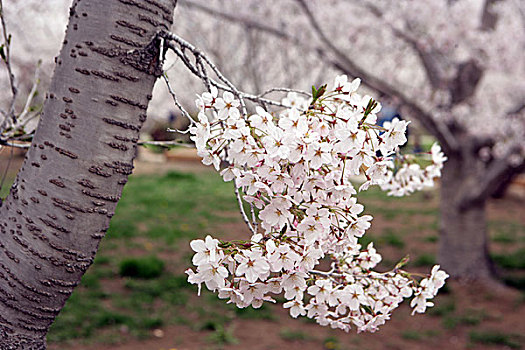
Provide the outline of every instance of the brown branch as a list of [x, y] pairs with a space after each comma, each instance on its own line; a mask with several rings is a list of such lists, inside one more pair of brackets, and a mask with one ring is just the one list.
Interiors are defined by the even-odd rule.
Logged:
[[[239, 91], [235, 85], [231, 83], [206, 54], [199, 49], [173, 33], [162, 31], [158, 35], [166, 40], [165, 46], [178, 56], [191, 73], [208, 85], [217, 87], [219, 89], [233, 93], [240, 101], [242, 112], [245, 116], [247, 114], [246, 107], [244, 100], [248, 100], [257, 102], [263, 105], [270, 105], [282, 107], [287, 107], [280, 102], [240, 91]], [[218, 79], [218, 81], [210, 77], [204, 68], [205, 64], [211, 70]], [[194, 61], [188, 56], [187, 51], [191, 52]], [[173, 98], [174, 93], [170, 92]]]
[[472, 59], [458, 65], [458, 71], [455, 78], [449, 83], [449, 87], [452, 100], [452, 104], [458, 104], [466, 100], [475, 94], [478, 85], [484, 72], [480, 66]]
[[[446, 84], [446, 80], [443, 75], [436, 60], [436, 53], [431, 53], [424, 49], [419, 41], [412, 35], [393, 26], [390, 23], [382, 21], [381, 25], [385, 25], [400, 39], [409, 45], [416, 53], [420, 59], [429, 82], [434, 89], [440, 89], [444, 88]], [[375, 16], [379, 19], [383, 19], [383, 12], [376, 6], [371, 3], [367, 3], [366, 6], [374, 16]], [[406, 23], [407, 27], [408, 23]]]
[[494, 29], [497, 23], [497, 16], [492, 9], [492, 5], [498, 1], [499, 0], [485, 0], [485, 1], [482, 12], [480, 27], [480, 29], [484, 31], [488, 31]]
[[13, 148], [28, 149], [31, 147], [31, 143], [29, 142], [13, 142], [10, 140], [0, 140], [0, 145]]
[[292, 38], [289, 34], [273, 27], [250, 19], [242, 16], [238, 14], [234, 14], [216, 9], [188, 0], [180, 3], [181, 6], [186, 6], [189, 8], [193, 8], [208, 14], [212, 16], [216, 16], [231, 22], [241, 24], [244, 26], [264, 32], [268, 33], [279, 38], [289, 41]]
[[446, 82], [436, 60], [437, 54], [428, 52], [422, 48], [421, 44], [414, 38], [396, 28], [391, 28], [394, 33], [412, 47], [417, 54], [421, 61], [425, 71], [426, 75], [431, 86], [435, 89], [440, 89], [445, 88]]
[[[362, 84], [373, 90], [391, 97], [395, 97], [399, 99], [404, 107], [420, 121], [424, 128], [435, 136], [442, 146], [445, 153], [449, 153], [457, 151], [458, 145], [447, 126], [440, 122], [435, 121], [430, 114], [426, 112], [415, 102], [411, 101], [408, 97], [385, 82], [377, 78], [365, 71], [348, 58], [344, 53], [334, 46], [321, 29], [304, 1], [301, 1], [302, 6], [307, 9], [311, 23], [317, 29], [317, 33], [323, 40], [324, 46], [312, 46], [311, 43], [306, 43], [286, 32], [251, 19], [238, 15], [233, 15], [229, 13], [187, 0], [183, 4], [187, 6], [234, 23], [252, 28], [268, 34], [295, 45], [314, 52], [325, 62], [331, 65], [342, 72], [352, 76], [362, 78]], [[326, 51], [327, 47], [335, 57], [331, 57]]]
[[515, 107], [510, 110], [507, 114], [510, 115], [514, 115], [519, 114], [524, 111], [525, 111], [525, 102], [520, 102], [522, 103], [515, 106]]
[[492, 161], [487, 169], [482, 173], [482, 177], [473, 183], [464, 190], [464, 194], [459, 205], [460, 210], [464, 210], [472, 206], [484, 201], [495, 193], [501, 186], [502, 182], [512, 180], [513, 176], [523, 170], [524, 162], [522, 159], [520, 164], [512, 164], [509, 160], [513, 155], [519, 152], [519, 149], [513, 149], [508, 152], [507, 156], [496, 159]]
[[437, 138], [446, 153], [455, 152], [459, 148], [455, 139], [446, 125], [433, 119], [431, 115], [423, 110], [415, 101], [413, 101], [401, 92], [395, 89], [390, 85], [367, 72], [357, 65], [345, 54], [334, 45], [326, 35], [313, 14], [304, 0], [296, 0], [303, 9], [311, 25], [325, 46], [343, 63], [335, 65], [345, 73], [349, 73], [355, 77], [361, 77], [364, 84], [374, 90], [389, 96], [398, 98], [403, 106], [415, 117], [420, 121], [423, 126]]

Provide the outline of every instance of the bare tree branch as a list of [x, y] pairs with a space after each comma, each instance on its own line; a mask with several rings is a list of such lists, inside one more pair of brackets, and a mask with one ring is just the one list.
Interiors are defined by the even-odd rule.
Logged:
[[0, 145], [6, 146], [8, 147], [24, 149], [28, 149], [31, 147], [31, 143], [29, 142], [21, 142], [21, 143], [9, 141], [1, 141], [0, 139]]
[[509, 115], [515, 115], [520, 113], [524, 111], [525, 111], [525, 101], [524, 101], [519, 104], [518, 104], [507, 113]]
[[485, 0], [482, 12], [480, 27], [482, 30], [486, 31], [494, 29], [496, 25], [497, 21], [497, 16], [493, 11], [491, 6], [499, 0]]
[[31, 111], [31, 105], [34, 97], [35, 97], [40, 80], [39, 77], [41, 61], [39, 60], [35, 70], [33, 84], [31, 89], [28, 95], [22, 112], [15, 118], [15, 122], [8, 131], [2, 130], [4, 141], [6, 146], [18, 148], [28, 148], [30, 145], [17, 142], [22, 141], [32, 140], [36, 128], [38, 123], [36, 121], [30, 130], [27, 128], [28, 124], [39, 116], [41, 112], [41, 107]]
[[[382, 21], [381, 25], [386, 25], [396, 36], [407, 43], [416, 53], [420, 59], [424, 68], [428, 80], [434, 89], [441, 89], [446, 87], [446, 82], [438, 63], [436, 60], [436, 53], [431, 53], [424, 49], [419, 40], [410, 34], [395, 27], [390, 23], [386, 21]], [[374, 16], [379, 19], [383, 19], [383, 12], [375, 5], [369, 2], [366, 6]], [[408, 26], [410, 24], [404, 23]]]
[[[25, 116], [27, 115], [31, 106], [31, 103], [34, 97], [40, 82], [39, 76], [41, 63], [43, 63], [39, 60], [36, 67], [34, 75], [33, 84], [31, 89], [27, 97], [25, 105], [21, 113], [18, 117], [18, 119], [22, 122], [20, 123], [24, 123]], [[28, 120], [30, 119], [32, 118], [28, 118]]]
[[273, 27], [250, 19], [239, 15], [238, 13], [232, 14], [232, 13], [223, 11], [206, 6], [189, 0], [180, 3], [181, 6], [185, 6], [189, 8], [194, 8], [200, 11], [208, 14], [212, 16], [217, 16], [231, 22], [242, 24], [243, 26], [254, 29], [271, 34], [282, 39], [289, 41], [292, 38], [289, 34]]
[[0, 0], [0, 17], [2, 28], [2, 33], [4, 42], [2, 45], [2, 58], [7, 68], [11, 91], [12, 97], [8, 114], [2, 124], [1, 130], [4, 130], [6, 125], [9, 121], [10, 118], [12, 123], [16, 123], [15, 110], [15, 104], [18, 90], [15, 84], [15, 78], [11, 67], [10, 52], [10, 48], [11, 36], [7, 33], [7, 29], [4, 17], [3, 6], [2, 0]]
[[342, 64], [338, 68], [356, 77], [361, 77], [364, 84], [377, 91], [392, 97], [397, 97], [408, 111], [422, 123], [424, 127], [436, 137], [441, 144], [443, 148], [447, 153], [456, 151], [459, 147], [455, 139], [446, 125], [439, 121], [434, 120], [430, 114], [426, 112], [415, 102], [399, 91], [395, 89], [390, 85], [367, 72], [357, 65], [345, 54], [333, 44], [323, 31], [315, 17], [304, 0], [295, 0], [300, 4], [308, 18], [312, 26], [325, 46], [332, 51]]
[[165, 82], [169, 92], [172, 97], [173, 101], [176, 106], [181, 112], [186, 119], [190, 122], [190, 126], [194, 124], [195, 122], [188, 112], [186, 110], [178, 100], [178, 99], [167, 77], [166, 72], [163, 73], [163, 78]]
[[195, 148], [195, 145], [193, 144], [184, 143], [176, 140], [174, 141], [149, 141], [143, 140], [145, 141], [138, 141], [137, 144], [142, 146], [146, 146], [150, 145], [150, 146], [171, 147], [175, 146], [180, 147], [191, 148]]
[[262, 97], [271, 93], [276, 92], [285, 92], [289, 93], [292, 92], [303, 95], [307, 97], [311, 97], [311, 94], [301, 90], [296, 89], [284, 88], [272, 88], [270, 89], [265, 91], [258, 95], [260, 97]]
[[[172, 50], [182, 61], [189, 70], [197, 77], [205, 82], [205, 86], [211, 85], [216, 87], [221, 90], [228, 91], [235, 95], [240, 101], [243, 112], [243, 114], [247, 114], [245, 102], [244, 100], [248, 100], [260, 103], [264, 105], [270, 105], [282, 107], [288, 107], [277, 101], [265, 98], [260, 95], [255, 95], [240, 91], [226, 78], [216, 66], [202, 51], [173, 33], [163, 32], [158, 35], [167, 40], [166, 47]], [[208, 66], [221, 82], [216, 81], [209, 76], [204, 68], [204, 63]], [[187, 51], [191, 52], [195, 60], [194, 64], [186, 52]]]
[[452, 104], [458, 104], [469, 98], [474, 94], [483, 74], [483, 69], [472, 59], [460, 64], [455, 78], [450, 82], [449, 86]]
[[497, 191], [503, 181], [510, 181], [513, 177], [513, 175], [521, 172], [525, 161], [521, 160], [521, 164], [514, 164], [509, 161], [513, 155], [520, 151], [517, 149], [513, 149], [508, 152], [507, 156], [501, 158], [495, 159], [485, 171], [481, 173], [483, 176], [464, 189], [464, 194], [460, 204], [460, 209], [463, 210], [477, 203], [482, 203], [494, 193]]
[[11, 35], [7, 33], [7, 28], [4, 17], [3, 6], [2, 0], [0, 0], [0, 18], [2, 29], [3, 42], [0, 48], [1, 52], [1, 57], [5, 64], [7, 70], [11, 92], [12, 95], [8, 112], [4, 113], [4, 118], [0, 126], [0, 144], [14, 148], [28, 148], [28, 145], [16, 142], [16, 138], [13, 137], [16, 133], [21, 132], [32, 138], [33, 129], [27, 133], [23, 128], [33, 119], [37, 117], [38, 112], [28, 116], [31, 106], [34, 97], [39, 83], [39, 73], [41, 61], [38, 62], [35, 71], [33, 84], [21, 113], [17, 116], [15, 109], [16, 100], [18, 95], [18, 89], [15, 82], [15, 77], [12, 71], [10, 51], [11, 43]]
[[[314, 52], [326, 63], [341, 71], [354, 77], [359, 77], [363, 79], [362, 84], [378, 92], [389, 96], [398, 98], [409, 113], [419, 120], [424, 127], [438, 139], [446, 153], [455, 152], [458, 148], [457, 142], [448, 128], [444, 123], [434, 120], [430, 114], [426, 112], [414, 101], [385, 82], [375, 77], [358, 66], [344, 53], [332, 44], [330, 40], [322, 30], [304, 0], [297, 0], [305, 12], [312, 26], [322, 41], [323, 46], [312, 46], [312, 43], [306, 43], [284, 31], [273, 27], [239, 15], [233, 15], [229, 13], [190, 1], [183, 2], [184, 5], [240, 25], [256, 29], [290, 43]], [[325, 48], [328, 48], [331, 54], [330, 56]]]

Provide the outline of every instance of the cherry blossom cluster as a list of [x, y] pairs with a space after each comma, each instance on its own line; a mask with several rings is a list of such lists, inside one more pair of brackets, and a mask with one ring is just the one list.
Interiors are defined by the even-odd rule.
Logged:
[[372, 216], [363, 214], [364, 207], [357, 202], [357, 192], [352, 183], [352, 175], [365, 174], [366, 182], [359, 187], [361, 191], [378, 184], [396, 195], [405, 194], [429, 184], [432, 178], [439, 175], [444, 158], [437, 145], [433, 146], [431, 164], [423, 170], [405, 162], [406, 157], [396, 155], [398, 147], [406, 142], [407, 121], [395, 120], [381, 128], [376, 123], [380, 105], [369, 96], [358, 94], [359, 79], [350, 82], [345, 75], [336, 78], [332, 87], [313, 88], [310, 99], [292, 92], [281, 102], [288, 108], [272, 113], [262, 106], [255, 107], [256, 113], [249, 116], [244, 113], [245, 107], [232, 93], [225, 91], [221, 97], [215, 87], [199, 96], [196, 104], [200, 110], [198, 121], [189, 129], [203, 163], [216, 167], [226, 181], [233, 181], [243, 201], [251, 206], [252, 218], [248, 219], [241, 204], [241, 209], [252, 234], [249, 240], [225, 242], [208, 236], [203, 240], [192, 240], [194, 270], [187, 269], [189, 283], [205, 286], [239, 307], [260, 307], [264, 301], [274, 302], [272, 295], [283, 294], [291, 316], [306, 315], [321, 324], [349, 331], [353, 324], [359, 331], [374, 331], [388, 319], [392, 311], [406, 298], [412, 297], [411, 304], [415, 312], [424, 312], [448, 275], [435, 266], [430, 275], [411, 274], [401, 269], [407, 261], [401, 261], [392, 271], [380, 273], [373, 270], [382, 259], [371, 243], [365, 248], [358, 243], [371, 224]]
[[[440, 176], [444, 161], [447, 159], [436, 142], [431, 148], [430, 154], [431, 156], [431, 163], [423, 168], [416, 162], [416, 158], [406, 155], [398, 168], [393, 163], [388, 173], [388, 177], [386, 181], [380, 184], [381, 189], [388, 192], [389, 195], [398, 196], [409, 194], [415, 191], [419, 191], [427, 187], [432, 187], [435, 178]], [[411, 158], [415, 162], [410, 162]]]

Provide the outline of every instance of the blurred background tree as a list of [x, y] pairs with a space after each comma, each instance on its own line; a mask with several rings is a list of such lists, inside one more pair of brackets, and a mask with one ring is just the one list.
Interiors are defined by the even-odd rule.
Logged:
[[188, 1], [181, 2], [179, 18], [194, 18], [191, 22], [179, 20], [181, 34], [205, 48], [232, 76], [235, 82], [257, 91], [265, 90], [271, 84], [281, 84], [304, 88], [305, 81], [318, 81], [334, 70], [362, 79], [364, 84], [375, 94], [394, 102], [403, 117], [416, 120], [431, 135], [439, 141], [448, 157], [441, 182], [441, 210], [439, 262], [452, 276], [491, 280], [494, 272], [489, 256], [486, 223], [486, 201], [493, 195], [502, 191], [523, 168], [523, 157], [525, 153], [525, 82], [515, 77], [525, 75], [525, 60], [522, 54], [525, 47], [525, 3], [512, 0], [487, 0], [414, 2], [410, 1], [383, 2], [334, 0], [330, 1]]
[[[205, 50], [237, 86], [247, 91], [260, 92], [272, 86], [286, 86], [304, 88], [312, 82], [321, 83], [338, 72], [362, 78], [365, 86], [393, 104], [404, 118], [417, 120], [424, 129], [441, 143], [449, 159], [445, 167], [441, 187], [441, 212], [439, 261], [453, 276], [486, 279], [494, 275], [488, 252], [485, 210], [487, 198], [502, 192], [518, 173], [523, 172], [525, 101], [525, 82], [517, 77], [525, 73], [525, 60], [522, 55], [525, 44], [525, 4], [517, 0], [480, 0], [416, 2], [406, 0], [380, 3], [364, 0], [355, 2], [342, 0], [320, 1], [286, 0], [282, 1], [222, 0], [205, 1], [188, 0], [180, 2], [174, 30]], [[57, 50], [66, 18], [68, 1], [54, 0], [46, 3], [30, 0], [11, 7], [7, 18], [30, 18], [37, 27], [28, 34], [21, 21], [13, 20], [14, 52], [24, 52], [24, 58], [15, 65], [21, 81], [30, 81], [36, 60], [43, 58], [43, 89], [52, 64], [51, 58]], [[193, 103], [193, 91], [200, 91], [200, 82], [187, 75], [180, 79], [180, 67], [173, 65], [168, 71], [181, 98], [188, 105]], [[157, 84], [149, 114], [155, 119], [165, 119], [172, 114], [168, 93], [161, 84]], [[43, 20], [52, 16], [54, 21]]]

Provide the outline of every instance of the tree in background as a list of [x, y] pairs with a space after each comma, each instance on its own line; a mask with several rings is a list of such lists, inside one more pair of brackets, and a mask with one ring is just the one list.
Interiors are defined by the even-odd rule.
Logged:
[[[311, 81], [328, 66], [354, 77], [361, 77], [364, 85], [376, 92], [395, 99], [400, 103], [402, 114], [415, 119], [440, 142], [447, 156], [441, 184], [441, 210], [439, 262], [453, 276], [480, 279], [492, 279], [493, 269], [488, 252], [487, 228], [485, 211], [488, 198], [523, 169], [525, 124], [525, 82], [517, 77], [525, 75], [525, 61], [522, 54], [525, 47], [525, 8], [523, 2], [511, 0], [434, 1], [430, 2], [399, 1], [378, 3], [373, 1], [313, 1], [295, 0], [275, 2], [245, 1], [191, 1], [182, 2], [180, 16], [198, 17], [184, 35], [198, 42], [233, 70], [243, 66], [249, 70], [252, 56], [257, 68], [251, 75], [254, 86], [266, 87], [268, 78], [273, 80], [277, 70], [281, 70], [291, 52], [301, 53], [281, 79], [297, 76], [292, 83], [301, 84], [306, 76]], [[250, 55], [254, 34], [265, 48], [254, 51], [272, 52], [272, 56]], [[225, 41], [233, 42], [228, 49], [217, 49]], [[235, 59], [225, 60], [230, 56], [225, 50], [236, 51]]]
[[[14, 108], [21, 111], [18, 120], [19, 125], [23, 127], [25, 133], [32, 133], [36, 127], [44, 98], [39, 92], [46, 91], [49, 84], [54, 65], [53, 59], [59, 50], [63, 37], [63, 33], [67, 20], [69, 1], [57, 0], [42, 2], [29, 0], [22, 2], [10, 2], [6, 8], [2, 8], [3, 20], [8, 31], [4, 34], [10, 35], [12, 39], [8, 46], [3, 45], [5, 54], [9, 51], [14, 58], [9, 63], [12, 75], [4, 73], [0, 75], [0, 83], [4, 86], [14, 85], [17, 91], [15, 97], [10, 93], [4, 93], [0, 99], [2, 106], [9, 106], [2, 113], [12, 113]], [[26, 27], [31, 22], [30, 30]], [[9, 84], [12, 77], [14, 84]]]

